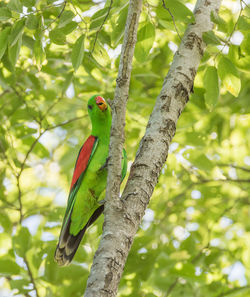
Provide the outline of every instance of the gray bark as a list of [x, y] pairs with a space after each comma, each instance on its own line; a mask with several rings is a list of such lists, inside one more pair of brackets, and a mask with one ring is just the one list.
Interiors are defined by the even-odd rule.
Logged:
[[195, 23], [188, 26], [178, 50], [175, 55], [169, 71], [164, 81], [162, 89], [149, 120], [145, 134], [141, 141], [135, 160], [131, 167], [130, 174], [121, 199], [119, 199], [121, 163], [121, 153], [124, 141], [125, 112], [128, 95], [132, 59], [136, 37], [137, 26], [141, 8], [141, 1], [135, 1], [131, 0], [126, 27], [113, 107], [113, 116], [110, 145], [110, 157], [108, 169], [108, 182], [106, 194], [105, 215], [102, 237], [93, 262], [85, 293], [85, 297], [116, 296], [119, 283], [130, 248], [155, 186], [162, 168], [166, 160], [170, 143], [175, 133], [177, 121], [189, 99], [197, 69], [205, 48], [202, 38], [203, 33], [212, 29], [213, 25], [210, 18], [211, 13], [218, 13], [221, 0], [198, 0], [194, 11]]

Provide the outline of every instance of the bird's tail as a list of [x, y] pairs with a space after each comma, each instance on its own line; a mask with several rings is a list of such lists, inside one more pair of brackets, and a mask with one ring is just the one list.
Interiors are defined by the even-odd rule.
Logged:
[[69, 264], [72, 260], [75, 254], [83, 236], [87, 228], [100, 216], [104, 209], [103, 205], [96, 209], [95, 211], [92, 215], [87, 223], [81, 231], [75, 236], [69, 233], [70, 225], [70, 217], [68, 220], [65, 227], [62, 229], [62, 233], [60, 235], [59, 242], [57, 246], [55, 251], [54, 258], [58, 265], [61, 266], [65, 266]]

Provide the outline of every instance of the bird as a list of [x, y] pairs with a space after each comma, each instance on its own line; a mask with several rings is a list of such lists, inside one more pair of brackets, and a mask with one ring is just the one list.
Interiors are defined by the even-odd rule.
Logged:
[[[59, 266], [66, 266], [71, 262], [85, 233], [86, 229], [95, 222], [97, 218], [101, 215], [104, 209], [104, 200], [99, 200], [105, 192], [107, 181], [107, 171], [109, 148], [110, 133], [112, 118], [111, 110], [105, 99], [99, 95], [94, 95], [88, 101], [87, 107], [92, 126], [92, 130], [91, 134], [84, 143], [80, 149], [76, 162], [71, 183], [66, 209], [57, 246], [55, 251], [54, 258]], [[125, 177], [127, 169], [127, 157], [125, 149], [123, 149], [122, 156], [122, 163], [121, 182]]]

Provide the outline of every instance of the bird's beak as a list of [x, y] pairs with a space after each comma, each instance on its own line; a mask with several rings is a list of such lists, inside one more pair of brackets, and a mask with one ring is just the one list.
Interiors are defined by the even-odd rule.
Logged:
[[95, 98], [96, 102], [96, 103], [100, 110], [101, 109], [103, 111], [107, 109], [107, 104], [104, 98], [100, 96], [98, 96]]

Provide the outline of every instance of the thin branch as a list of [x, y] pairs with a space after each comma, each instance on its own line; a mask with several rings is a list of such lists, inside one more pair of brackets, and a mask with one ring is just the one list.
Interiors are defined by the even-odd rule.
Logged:
[[182, 39], [179, 33], [178, 29], [176, 25], [175, 19], [172, 13], [168, 7], [166, 7], [165, 0], [162, 0], [162, 2], [163, 8], [167, 10], [171, 17], [175, 28], [177, 34], [180, 40], [182, 41]]
[[[11, 88], [18, 97], [23, 103], [29, 112], [29, 113], [35, 122], [39, 123], [39, 122], [36, 117], [32, 114], [32, 112], [29, 107], [26, 101], [16, 88], [17, 87], [11, 86], [10, 86]], [[22, 94], [26, 94], [22, 91], [24, 90], [20, 90], [24, 93]], [[38, 109], [39, 110], [38, 113], [40, 113], [40, 110]], [[15, 110], [16, 111], [18, 108]]]
[[194, 183], [197, 184], [201, 184], [215, 182], [228, 182], [243, 183], [250, 183], [250, 179], [235, 179], [228, 178], [224, 179], [202, 179], [198, 182]]
[[20, 178], [25, 166], [25, 164], [30, 154], [34, 148], [36, 144], [42, 135], [44, 133], [40, 133], [39, 135], [32, 144], [29, 149], [24, 158], [23, 162], [21, 164], [20, 170], [16, 177], [16, 178], [18, 193], [19, 208], [20, 216], [19, 221], [21, 225], [23, 218], [23, 210], [22, 197], [22, 193], [20, 183]]
[[225, 41], [223, 46], [220, 50], [214, 57], [214, 62], [216, 58], [216, 57], [223, 52], [224, 49], [226, 45], [230, 46], [231, 44], [230, 40], [232, 36], [235, 31], [237, 26], [243, 10], [242, 3], [240, 0], [240, 5], [241, 7], [240, 12], [236, 21], [234, 25], [233, 29], [230, 34], [226, 41]]
[[98, 36], [104, 25], [108, 17], [113, 4], [113, 0], [110, 0], [110, 5], [109, 5], [107, 13], [101, 25], [97, 31], [95, 37], [94, 43], [92, 48], [91, 53], [93, 53], [93, 51], [94, 51]]
[[14, 205], [14, 204], [2, 199], [0, 200], [3, 204], [7, 204], [5, 205], [1, 205], [1, 209], [6, 208], [8, 208], [14, 210], [19, 211], [19, 208]]
[[21, 200], [22, 194], [20, 184], [20, 174], [17, 178], [17, 182], [18, 194], [19, 207], [19, 211], [20, 215], [19, 222], [21, 225], [23, 218], [23, 209], [22, 198]]
[[60, 12], [57, 17], [53, 20], [52, 21], [51, 23], [42, 30], [43, 31], [47, 30], [51, 25], [59, 19], [60, 19], [61, 16], [65, 9], [67, 2], [67, 0], [66, 0], [63, 2], [63, 6]]
[[249, 284], [248, 286], [238, 287], [236, 287], [232, 289], [230, 289], [225, 292], [223, 292], [217, 295], [216, 297], [221, 297], [228, 296], [234, 293], [235, 293], [248, 289], [250, 289], [250, 288]]
[[165, 297], [168, 297], [171, 293], [175, 287], [178, 283], [179, 278], [178, 276], [169, 287], [166, 293]]
[[6, 89], [0, 94], [0, 98], [1, 97], [10, 91], [7, 89]]
[[85, 116], [76, 117], [62, 123], [52, 126], [50, 126], [45, 129], [46, 131], [54, 129], [58, 127], [61, 127], [66, 125], [70, 123], [81, 119], [86, 117], [88, 115], [83, 115]]
[[230, 164], [219, 163], [218, 166], [225, 167], [230, 167], [244, 171], [249, 172], [250, 172], [250, 168], [248, 168], [236, 165]]
[[35, 289], [36, 295], [38, 297], [40, 297], [40, 295], [39, 295], [35, 280], [34, 279], [29, 263], [26, 257], [26, 256], [25, 254], [23, 258], [26, 265], [27, 266], [28, 274], [30, 278], [30, 280], [33, 285], [34, 291]]
[[246, 7], [250, 9], [250, 7], [244, 0], [240, 0], [240, 2], [242, 2]]
[[19, 172], [17, 176], [18, 180], [19, 179], [22, 173], [26, 162], [30, 154], [33, 150], [36, 144], [40, 139], [42, 136], [46, 131], [45, 129], [44, 131], [39, 133], [38, 137], [34, 140], [26, 154], [22, 163], [21, 162], [21, 167]]

